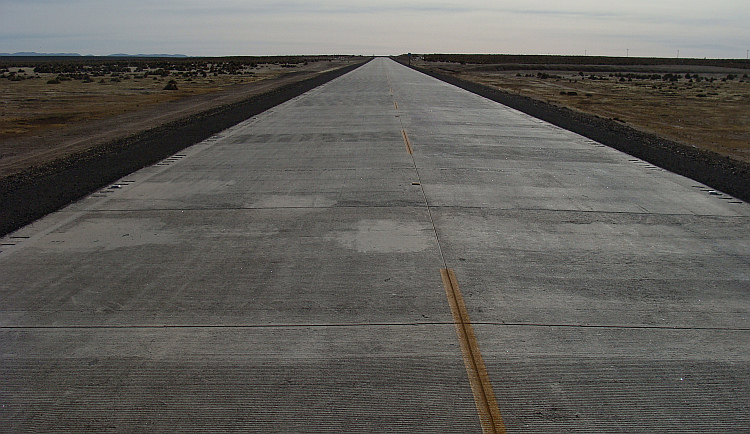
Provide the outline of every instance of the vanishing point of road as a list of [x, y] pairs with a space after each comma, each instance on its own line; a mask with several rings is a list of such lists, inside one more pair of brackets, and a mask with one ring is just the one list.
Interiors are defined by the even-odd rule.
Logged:
[[707, 187], [379, 57], [360, 68], [127, 177], [2, 239], [0, 258], [0, 432], [479, 433], [734, 433], [750, 431], [750, 205]]

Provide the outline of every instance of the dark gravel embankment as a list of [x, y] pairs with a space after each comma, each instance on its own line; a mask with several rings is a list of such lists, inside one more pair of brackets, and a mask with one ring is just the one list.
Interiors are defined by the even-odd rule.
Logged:
[[272, 91], [253, 97], [241, 102], [216, 108], [125, 138], [101, 145], [39, 167], [35, 167], [0, 180], [0, 236], [7, 234], [94, 191], [99, 189], [139, 169], [158, 162], [193, 144], [198, 143], [221, 131], [297, 96], [361, 66], [363, 62], [336, 70], [326, 72], [314, 77], [280, 87]]
[[575, 111], [524, 96], [507, 92], [422, 68], [410, 66], [414, 69], [441, 80], [528, 114], [616, 149], [670, 171], [687, 177], [750, 203], [750, 164], [713, 152], [673, 141], [634, 129], [617, 121]]

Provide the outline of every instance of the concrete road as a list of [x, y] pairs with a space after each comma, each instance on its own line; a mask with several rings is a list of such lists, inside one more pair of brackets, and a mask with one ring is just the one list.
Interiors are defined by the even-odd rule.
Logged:
[[0, 432], [140, 432], [375, 433], [748, 432], [750, 422], [750, 205], [382, 58], [120, 181], [3, 239], [0, 255]]

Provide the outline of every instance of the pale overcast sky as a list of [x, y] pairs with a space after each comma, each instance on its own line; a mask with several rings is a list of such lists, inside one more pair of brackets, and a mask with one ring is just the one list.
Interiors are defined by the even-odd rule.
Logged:
[[691, 57], [746, 58], [750, 43], [750, 0], [581, 0], [573, 2], [562, 0], [314, 0], [204, 0], [0, 0], [0, 52], [74, 52], [93, 55], [154, 53], [204, 56], [291, 54], [336, 54], [469, 53], [550, 54], [677, 57]]

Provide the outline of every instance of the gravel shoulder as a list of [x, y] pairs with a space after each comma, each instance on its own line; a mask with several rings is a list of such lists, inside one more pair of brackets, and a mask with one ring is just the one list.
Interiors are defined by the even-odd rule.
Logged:
[[616, 118], [609, 118], [573, 109], [557, 103], [552, 103], [526, 95], [510, 92], [484, 84], [478, 79], [470, 80], [464, 75], [449, 73], [445, 71], [411, 65], [415, 69], [439, 79], [584, 136], [665, 169], [692, 179], [747, 202], [750, 201], [750, 164], [741, 156], [723, 154], [707, 148], [677, 141], [627, 124]]
[[[167, 79], [151, 82], [147, 80], [114, 83], [82, 85], [74, 82], [44, 86], [43, 81], [55, 74], [43, 74], [37, 85], [27, 85], [6, 98], [15, 100], [10, 109], [20, 112], [21, 117], [14, 119], [16, 125], [26, 126], [30, 131], [25, 134], [0, 134], [0, 176], [6, 177], [31, 168], [43, 166], [58, 159], [116, 140], [135, 135], [156, 127], [218, 107], [237, 103], [287, 85], [314, 77], [319, 74], [347, 66], [356, 60], [350, 60], [313, 62], [290, 70], [278, 67], [267, 70], [251, 78], [252, 82], [241, 82], [248, 77], [222, 76], [210, 77], [202, 83], [179, 82], [180, 90], [175, 92], [161, 90]], [[9, 88], [17, 88], [25, 84], [13, 83]]]
[[42, 137], [22, 137], [17, 139], [17, 146], [26, 141], [28, 150], [0, 160], [0, 228], [0, 236], [7, 234], [94, 191], [136, 170], [159, 161], [214, 134], [348, 72], [361, 65], [363, 60], [346, 62], [331, 68], [290, 73], [279, 77], [254, 83], [232, 86], [222, 91], [155, 105], [147, 109], [49, 132]]

